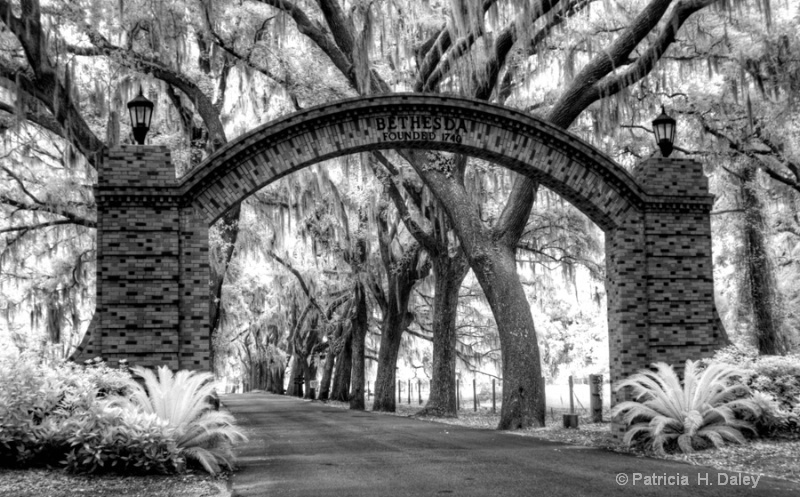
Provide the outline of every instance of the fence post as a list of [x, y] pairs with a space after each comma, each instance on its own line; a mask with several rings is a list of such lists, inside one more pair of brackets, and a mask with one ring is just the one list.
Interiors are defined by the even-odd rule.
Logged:
[[603, 377], [602, 375], [589, 375], [590, 387], [590, 409], [592, 422], [597, 423], [602, 422], [602, 415], [603, 401], [602, 397]]
[[398, 405], [402, 403], [402, 381], [400, 380], [398, 380]]
[[574, 388], [573, 377], [571, 374], [569, 377], [569, 385], [570, 407], [570, 414], [574, 414], [574, 394], [573, 390]]
[[460, 410], [460, 380], [457, 376], [456, 383], [456, 403], [457, 411]]
[[419, 405], [422, 405], [421, 386], [421, 381], [422, 380], [418, 379], [418, 401]]
[[408, 379], [408, 388], [407, 395], [408, 403], [410, 406], [411, 402], [411, 388], [412, 390], [411, 383], [411, 379]]
[[495, 381], [496, 381], [493, 377], [492, 382], [492, 412], [495, 413], [496, 411], [496, 396]]
[[473, 411], [477, 413], [477, 399], [476, 384], [476, 380], [477, 379], [473, 378]]
[[574, 404], [573, 377], [571, 374], [569, 377], [569, 385], [570, 407], [570, 414], [563, 414], [563, 422], [564, 428], [578, 428], [578, 415], [574, 413]]

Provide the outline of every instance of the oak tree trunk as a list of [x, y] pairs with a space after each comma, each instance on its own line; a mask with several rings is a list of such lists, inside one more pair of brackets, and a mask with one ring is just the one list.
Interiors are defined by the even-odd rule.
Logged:
[[303, 375], [305, 379], [304, 399], [313, 399], [312, 395], [316, 394], [311, 387], [311, 381], [314, 381], [316, 378], [316, 366], [309, 364], [308, 358], [303, 358], [302, 362], [303, 370]]
[[270, 369], [270, 373], [272, 380], [272, 388], [271, 392], [280, 395], [284, 394], [284, 378], [285, 372], [284, 368], [277, 366], [273, 365]]
[[354, 318], [351, 332], [352, 340], [352, 369], [351, 378], [350, 409], [361, 410], [365, 410], [365, 340], [368, 328], [368, 313], [365, 290], [363, 285], [359, 285], [357, 290], [355, 320]]
[[289, 382], [286, 394], [292, 396], [302, 397], [303, 393], [303, 388], [301, 382], [303, 379], [303, 368], [300, 362], [299, 358], [296, 354], [292, 357], [290, 365]]
[[264, 390], [267, 392], [273, 392], [274, 388], [274, 380], [272, 368], [267, 362], [266, 366], [265, 377], [266, 375]]
[[774, 273], [764, 237], [768, 227], [763, 214], [763, 205], [755, 189], [756, 169], [748, 164], [741, 172], [741, 186], [742, 206], [744, 210], [743, 243], [744, 254], [743, 261], [745, 265], [744, 299], [752, 314], [753, 329], [759, 354], [766, 355], [786, 354], [787, 342], [782, 332], [781, 319]]
[[502, 248], [495, 251], [493, 258], [480, 258], [471, 265], [482, 287], [495, 317], [501, 344], [503, 380], [503, 394], [499, 429], [516, 429], [534, 426], [544, 426], [544, 403], [539, 401], [540, 396], [544, 396], [544, 386], [541, 381], [541, 369], [539, 349], [530, 307], [516, 271], [516, 261], [514, 249]]
[[455, 184], [444, 174], [423, 170], [412, 161], [445, 208], [454, 229], [457, 233], [468, 262], [487, 298], [498, 328], [503, 365], [503, 401], [498, 429], [513, 429], [544, 425], [544, 406], [537, 397], [544, 394], [544, 387], [541, 383], [541, 370], [539, 349], [530, 307], [516, 269], [515, 248], [532, 208], [537, 185], [527, 178], [518, 178], [509, 198], [507, 206], [494, 228], [486, 227], [480, 217], [477, 206], [471, 201], [463, 186]]
[[381, 327], [381, 338], [378, 358], [375, 388], [375, 396], [373, 404], [373, 411], [395, 412], [396, 408], [396, 390], [395, 386], [396, 376], [396, 366], [402, 335], [405, 330], [403, 316], [398, 313], [394, 304], [390, 302], [387, 314], [383, 318], [383, 323]]
[[435, 287], [433, 302], [433, 353], [431, 385], [429, 398], [424, 409], [419, 412], [418, 416], [457, 417], [456, 386], [456, 344], [457, 340], [456, 323], [459, 290], [469, 268], [463, 255], [459, 250], [459, 255], [451, 258], [446, 252], [432, 258]]
[[[330, 393], [333, 374], [333, 370], [336, 359], [332, 349], [330, 347], [327, 353], [322, 376], [320, 382], [318, 399], [322, 401], [328, 400]], [[329, 343], [333, 344], [341, 337], [343, 326], [339, 324], [334, 335]]]
[[426, 276], [427, 269], [418, 270], [417, 265], [421, 251], [419, 244], [408, 248], [402, 257], [395, 258], [389, 249], [390, 240], [383, 238], [378, 241], [382, 246], [384, 263], [388, 281], [388, 292], [382, 305], [383, 321], [381, 327], [381, 339], [378, 357], [373, 411], [394, 412], [396, 407], [395, 396], [396, 365], [402, 336], [413, 317], [408, 311], [408, 305], [411, 292], [416, 281]]
[[330, 395], [330, 400], [345, 402], [349, 401], [349, 395], [352, 364], [352, 332], [346, 334], [345, 340], [342, 349], [336, 358], [336, 361], [333, 380], [333, 386]]

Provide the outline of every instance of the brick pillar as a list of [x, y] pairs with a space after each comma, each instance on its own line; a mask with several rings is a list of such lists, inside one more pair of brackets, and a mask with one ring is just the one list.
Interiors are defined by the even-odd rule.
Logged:
[[706, 357], [721, 345], [721, 337], [716, 318], [714, 298], [710, 213], [714, 198], [709, 194], [708, 181], [700, 163], [685, 159], [652, 158], [641, 163], [634, 172], [634, 176], [650, 195], [650, 202], [645, 206], [644, 227], [646, 238], [645, 255], [647, 259], [647, 280], [650, 362], [661, 361], [676, 365], [681, 369], [685, 360]]
[[98, 183], [95, 194], [98, 211], [97, 246], [97, 298], [95, 329], [77, 360], [99, 356], [115, 367], [123, 357], [131, 364], [149, 367], [166, 365], [174, 370], [184, 368], [209, 370], [208, 351], [208, 314], [207, 299], [208, 245], [206, 224], [195, 216], [193, 209], [184, 207], [167, 147], [124, 145], [108, 152], [98, 170]]
[[[622, 379], [655, 362], [666, 362], [681, 370], [686, 359], [696, 359], [710, 355], [720, 344], [719, 330], [716, 323], [713, 286], [710, 213], [713, 202], [701, 164], [690, 160], [680, 159], [651, 158], [638, 165], [633, 174], [648, 195], [642, 210], [631, 212], [620, 228], [606, 235], [608, 309], [612, 387]], [[611, 428], [617, 434], [624, 430], [624, 426], [615, 423]], [[615, 403], [622, 400], [626, 392], [611, 396]]]
[[[606, 282], [609, 338], [610, 381], [612, 389], [611, 401], [612, 405], [624, 399], [624, 392], [615, 395], [613, 388], [624, 378], [649, 364], [648, 330], [648, 305], [646, 289], [646, 273], [645, 238], [643, 214], [637, 211], [630, 211], [624, 222], [614, 232], [606, 232], [606, 256], [607, 278]], [[612, 433], [616, 437], [624, 433], [626, 426], [612, 421]]]
[[209, 291], [209, 256], [208, 225], [195, 208], [190, 206], [180, 209], [180, 283], [179, 287], [180, 297], [179, 327], [180, 337], [180, 368], [189, 369], [210, 370]]

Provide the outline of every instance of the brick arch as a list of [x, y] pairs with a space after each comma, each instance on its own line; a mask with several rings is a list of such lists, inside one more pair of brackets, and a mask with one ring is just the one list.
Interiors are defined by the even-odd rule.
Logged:
[[[209, 369], [208, 227], [224, 212], [260, 188], [292, 172], [325, 159], [368, 150], [408, 147], [459, 152], [484, 158], [532, 177], [563, 195], [605, 230], [611, 381], [615, 382], [656, 360], [675, 363], [702, 356], [719, 346], [722, 341], [714, 304], [710, 218], [713, 200], [701, 165], [687, 159], [648, 158], [629, 173], [595, 149], [568, 132], [517, 111], [467, 99], [428, 95], [385, 95], [349, 100], [306, 110], [265, 125], [229, 144], [181, 180], [176, 180], [168, 148], [126, 145], [110, 151], [99, 167], [95, 197], [98, 208], [97, 251], [97, 307], [94, 331], [84, 339], [75, 358], [102, 356], [113, 365], [123, 358], [144, 366], [168, 365], [173, 368]], [[456, 144], [442, 133], [455, 130], [461, 141]]]
[[565, 197], [605, 230], [611, 230], [620, 225], [630, 208], [641, 209], [646, 196], [632, 175], [600, 151], [574, 135], [529, 114], [471, 99], [436, 95], [393, 94], [351, 99], [307, 109], [266, 124], [237, 139], [210, 157], [182, 180], [181, 186], [185, 201], [194, 204], [211, 224], [230, 208], [273, 181], [313, 164], [336, 157], [370, 150], [409, 148], [456, 152], [488, 160], [530, 177]]

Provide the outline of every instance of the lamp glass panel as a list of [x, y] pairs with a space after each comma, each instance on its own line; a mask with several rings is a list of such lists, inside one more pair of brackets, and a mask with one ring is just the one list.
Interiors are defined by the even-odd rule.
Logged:
[[654, 129], [656, 137], [656, 142], [660, 142], [664, 139], [666, 135], [665, 124], [661, 123], [654, 125]]
[[152, 115], [152, 111], [153, 109], [149, 107], [144, 107], [144, 118], [142, 122], [143, 122], [144, 126], [148, 127], [149, 129], [151, 120]]

